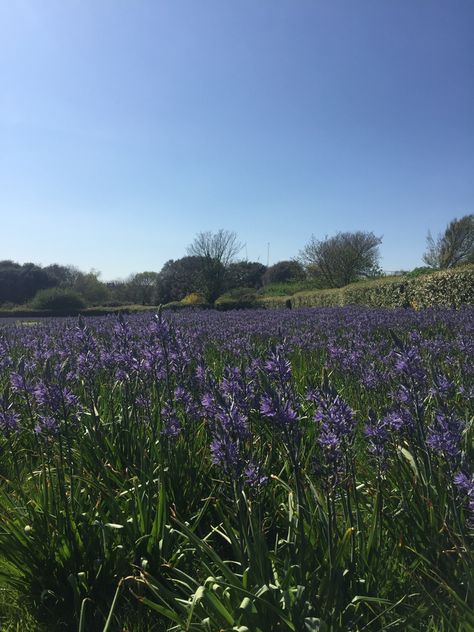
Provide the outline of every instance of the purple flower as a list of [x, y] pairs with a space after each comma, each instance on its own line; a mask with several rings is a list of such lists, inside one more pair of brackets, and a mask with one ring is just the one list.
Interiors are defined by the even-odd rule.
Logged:
[[433, 386], [429, 389], [429, 393], [433, 396], [437, 396], [443, 399], [450, 397], [455, 394], [455, 384], [445, 375], [440, 374], [434, 377]]
[[0, 429], [8, 434], [17, 430], [19, 426], [19, 422], [20, 418], [18, 414], [10, 409], [4, 411], [0, 410]]
[[452, 458], [456, 459], [460, 455], [462, 434], [464, 426], [464, 423], [452, 414], [446, 414], [439, 411], [436, 415], [435, 420], [428, 429], [426, 443], [432, 451], [441, 455], [446, 458]]
[[212, 462], [216, 465], [222, 466], [226, 474], [230, 475], [234, 478], [240, 476], [243, 465], [240, 455], [239, 447], [236, 443], [231, 441], [228, 436], [224, 433], [217, 431], [210, 445], [210, 449], [212, 457]]
[[369, 422], [364, 429], [364, 433], [368, 440], [369, 444], [369, 451], [383, 463], [385, 459], [385, 449], [390, 437], [390, 426], [387, 418], [377, 420], [374, 415], [369, 415]]
[[21, 392], [31, 393], [33, 389], [32, 388], [31, 384], [28, 383], [24, 375], [13, 371], [10, 375], [10, 381], [13, 393], [23, 393]]
[[283, 354], [283, 350], [282, 346], [278, 346], [270, 355], [264, 363], [264, 369], [270, 377], [278, 380], [283, 383], [289, 382], [292, 374], [290, 361]]
[[268, 476], [262, 473], [262, 469], [261, 465], [257, 464], [253, 461], [251, 461], [245, 466], [244, 473], [244, 478], [247, 484], [258, 489], [264, 485], [268, 482]]
[[51, 416], [45, 415], [38, 415], [37, 419], [37, 423], [35, 427], [35, 432], [38, 434], [44, 434], [46, 435], [51, 434], [55, 434], [59, 429], [59, 422]]
[[151, 403], [150, 398], [143, 394], [139, 394], [135, 399], [135, 405], [140, 409], [148, 409]]
[[330, 487], [334, 487], [341, 477], [344, 469], [344, 456], [354, 440], [355, 426], [355, 420], [354, 413], [345, 401], [327, 384], [324, 389], [315, 392], [314, 400], [317, 404], [317, 409], [314, 418], [321, 430], [317, 441], [321, 449], [322, 464], [317, 467], [323, 472], [326, 468], [327, 483]]
[[276, 422], [281, 427], [292, 429], [298, 420], [298, 414], [290, 401], [286, 400], [286, 401], [279, 397], [278, 393], [274, 393], [273, 396], [267, 394], [262, 396], [260, 407], [260, 412], [263, 416]]
[[176, 438], [181, 433], [182, 427], [180, 422], [176, 415], [172, 409], [169, 405], [165, 404], [162, 409], [161, 413], [162, 417], [162, 427], [161, 434], [168, 438]]

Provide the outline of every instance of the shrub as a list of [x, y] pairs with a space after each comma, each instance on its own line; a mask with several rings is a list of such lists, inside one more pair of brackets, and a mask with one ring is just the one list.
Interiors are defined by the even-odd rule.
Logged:
[[405, 278], [415, 278], [428, 274], [434, 274], [432, 273], [436, 271], [432, 268], [427, 266], [419, 266], [421, 267], [417, 267], [410, 271], [404, 274]]
[[190, 303], [186, 304], [181, 301], [172, 301], [162, 305], [162, 309], [174, 311], [196, 310], [203, 309], [208, 309], [213, 306], [205, 302], [201, 303], [191, 304]]
[[262, 278], [263, 284], [264, 286], [272, 283], [283, 283], [289, 281], [300, 281], [305, 279], [305, 272], [303, 266], [297, 261], [280, 261], [267, 269]]
[[294, 294], [267, 296], [259, 298], [259, 303], [267, 307], [285, 307], [286, 299], [291, 298], [293, 307], [315, 307], [353, 305], [366, 305], [370, 307], [411, 307], [416, 309], [435, 306], [452, 307], [459, 307], [464, 304], [469, 305], [474, 304], [474, 265], [426, 274], [420, 273], [412, 279], [407, 275], [395, 277], [387, 277], [375, 280], [354, 283], [339, 289], [334, 289], [299, 292]]
[[85, 308], [85, 303], [81, 295], [74, 291], [69, 289], [57, 288], [52, 288], [38, 291], [31, 304], [31, 307], [38, 310], [64, 312], [77, 311]]
[[184, 305], [201, 305], [206, 303], [205, 297], [202, 294], [194, 292], [189, 294], [188, 294], [180, 301]]
[[333, 288], [331, 289], [326, 289], [313, 292], [301, 292], [296, 294], [291, 297], [292, 305], [295, 307], [329, 307], [342, 305], [342, 297], [341, 290], [337, 288]]
[[298, 292], [305, 292], [323, 289], [319, 281], [314, 279], [309, 280], [290, 281], [279, 283], [271, 283], [258, 290], [258, 297], [273, 296], [287, 296], [292, 295]]
[[457, 308], [464, 304], [469, 305], [474, 304], [474, 265], [455, 268], [419, 277], [411, 281], [408, 286], [409, 298], [411, 306], [417, 308], [421, 308], [434, 306], [453, 307]]
[[234, 288], [219, 297], [215, 302], [215, 306], [221, 309], [248, 308], [255, 306], [256, 293], [253, 288], [240, 287], [242, 288]]
[[256, 292], [254, 288], [244, 287], [238, 287], [232, 289], [228, 291], [218, 298], [216, 302], [223, 299], [244, 300], [254, 299], [256, 295]]
[[410, 305], [407, 293], [408, 283], [403, 277], [393, 278], [387, 277], [382, 279], [351, 284], [341, 289], [341, 304], [344, 305], [360, 304], [372, 307], [409, 307]]

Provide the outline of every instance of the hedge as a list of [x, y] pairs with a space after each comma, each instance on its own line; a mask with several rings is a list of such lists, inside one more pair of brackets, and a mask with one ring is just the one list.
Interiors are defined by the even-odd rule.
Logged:
[[439, 306], [457, 308], [464, 304], [474, 305], [474, 265], [457, 268], [414, 277], [407, 276], [391, 277], [351, 284], [342, 288], [301, 292], [292, 295], [267, 297], [258, 300], [259, 304], [269, 308], [284, 308], [289, 299], [293, 307], [313, 307], [340, 306], [356, 304], [374, 307], [410, 307], [416, 309]]
[[422, 308], [434, 305], [449, 307], [459, 307], [464, 304], [469, 305], [474, 304], [474, 265], [470, 265], [462, 268], [456, 268], [430, 275], [422, 276], [412, 280], [409, 285], [410, 299], [411, 306], [415, 308]]

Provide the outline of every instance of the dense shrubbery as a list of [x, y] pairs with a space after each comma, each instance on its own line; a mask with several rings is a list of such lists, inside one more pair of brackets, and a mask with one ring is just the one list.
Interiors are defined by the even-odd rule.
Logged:
[[32, 263], [28, 263], [21, 265], [10, 260], [0, 261], [0, 305], [6, 303], [21, 304], [33, 298], [38, 290], [49, 288], [57, 284], [56, 279], [47, 273], [47, 271]]
[[427, 266], [419, 266], [421, 267], [417, 267], [410, 271], [403, 274], [406, 278], [414, 278], [428, 274], [431, 274], [437, 270]]
[[244, 287], [234, 288], [230, 290], [217, 299], [215, 303], [216, 307], [223, 309], [228, 309], [250, 307], [255, 306], [256, 302], [256, 291], [254, 288]]
[[321, 290], [306, 292], [298, 292], [289, 296], [272, 296], [259, 299], [263, 304], [269, 307], [284, 307], [287, 298], [291, 298], [293, 306], [300, 307], [342, 306], [346, 305], [357, 304], [373, 307], [412, 307], [416, 309], [426, 307], [440, 306], [449, 307], [458, 307], [464, 304], [469, 305], [474, 304], [474, 266], [466, 266], [449, 270], [418, 275], [413, 278], [409, 275], [398, 277], [390, 277], [355, 283], [339, 289]]
[[274, 283], [281, 283], [297, 281], [302, 281], [305, 279], [306, 275], [304, 268], [298, 261], [292, 260], [287, 261], [281, 261], [269, 267], [263, 275], [262, 280], [264, 286]]
[[31, 303], [31, 307], [36, 310], [54, 311], [61, 312], [75, 312], [84, 309], [86, 305], [81, 295], [74, 291], [69, 289], [55, 288], [40, 290]]
[[298, 292], [312, 291], [322, 289], [322, 287], [319, 281], [314, 279], [310, 280], [291, 281], [282, 283], [271, 283], [258, 290], [257, 295], [259, 297], [288, 296], [292, 295]]
[[449, 307], [458, 307], [463, 304], [474, 304], [474, 266], [465, 266], [451, 269], [420, 277], [409, 283], [408, 290], [410, 303], [413, 307], [418, 308], [428, 307], [432, 305], [437, 305]]

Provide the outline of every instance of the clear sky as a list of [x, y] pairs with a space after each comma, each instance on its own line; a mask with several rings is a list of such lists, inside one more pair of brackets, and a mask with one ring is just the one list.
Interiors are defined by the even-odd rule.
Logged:
[[382, 237], [382, 268], [390, 270], [420, 266], [428, 229], [437, 235], [451, 219], [474, 211], [474, 0], [0, 0], [0, 259], [76, 265], [84, 270], [99, 269], [106, 280], [145, 270], [159, 270], [166, 260], [180, 258], [199, 230], [235, 229], [244, 244], [241, 257], [266, 263], [269, 243], [270, 263], [296, 256], [312, 234], [320, 238], [345, 230], [369, 230]]

